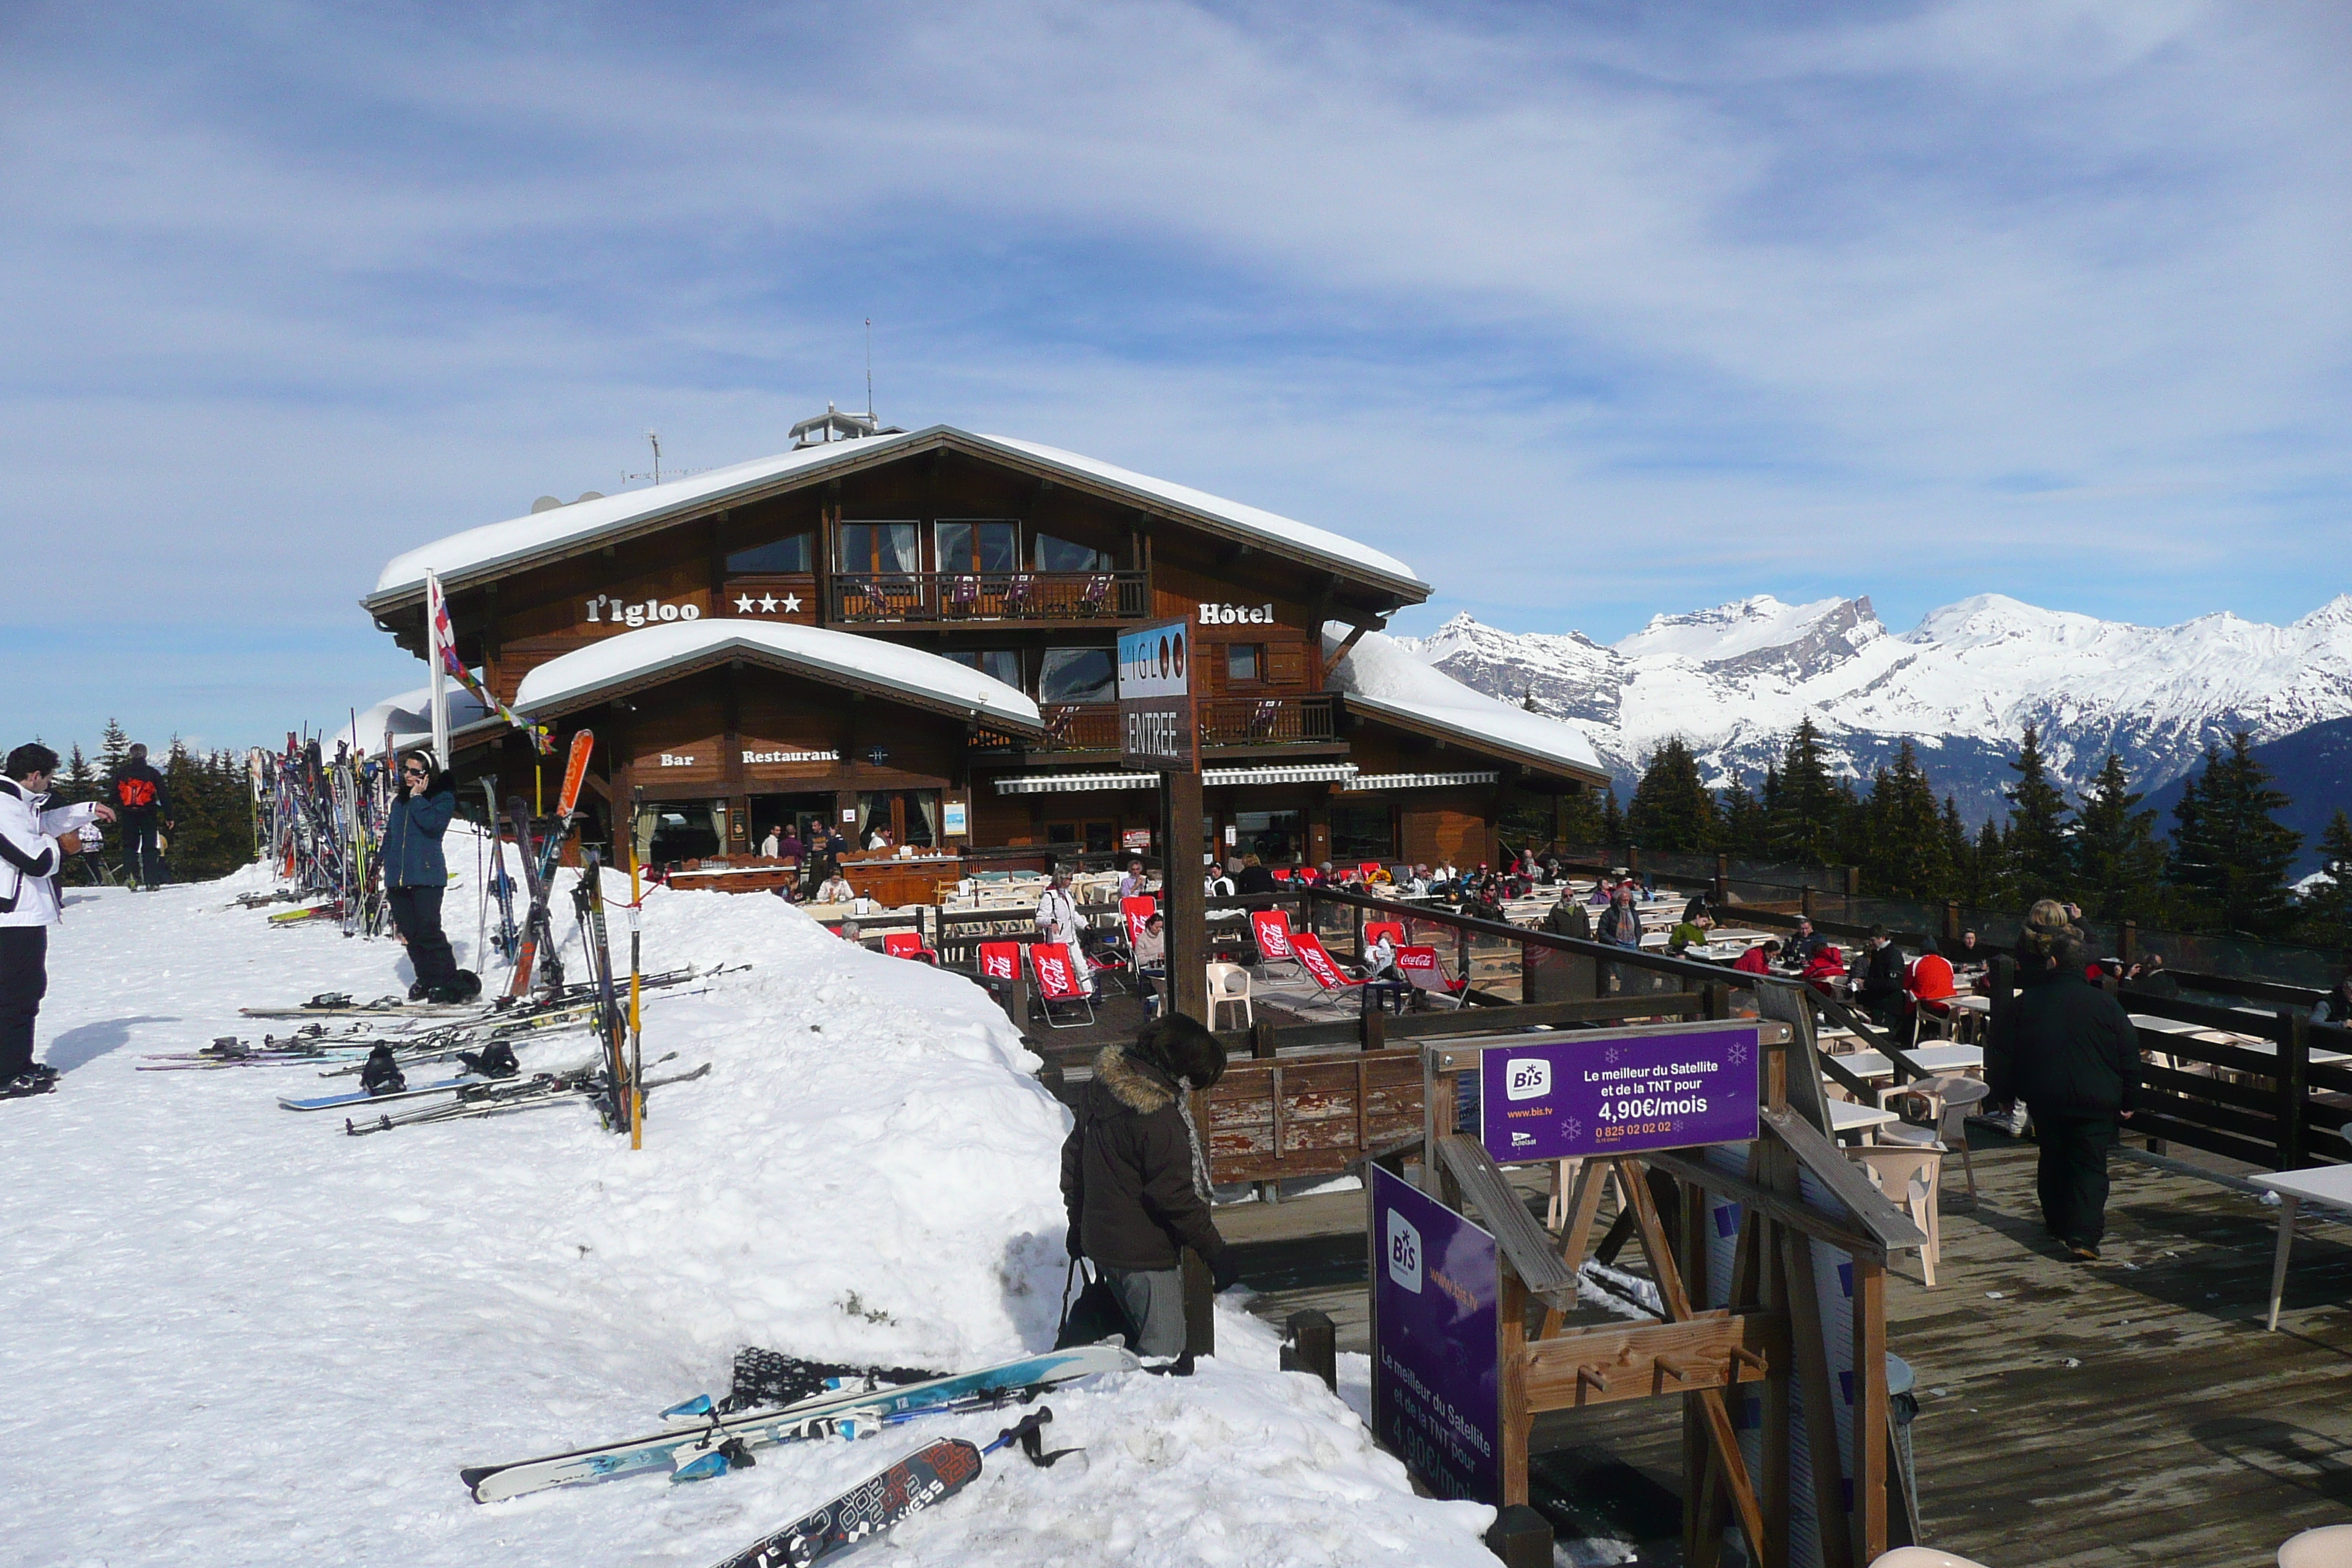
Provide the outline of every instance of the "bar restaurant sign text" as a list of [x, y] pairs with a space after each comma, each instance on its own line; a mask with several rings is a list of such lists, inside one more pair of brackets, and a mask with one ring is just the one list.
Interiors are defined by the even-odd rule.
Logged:
[[1197, 730], [1189, 679], [1192, 662], [1189, 623], [1180, 620], [1153, 624], [1121, 634], [1118, 640], [1118, 689], [1123, 763], [1157, 771], [1194, 772], [1198, 770]]

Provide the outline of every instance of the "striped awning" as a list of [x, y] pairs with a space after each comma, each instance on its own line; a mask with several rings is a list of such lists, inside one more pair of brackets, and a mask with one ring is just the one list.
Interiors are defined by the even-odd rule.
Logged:
[[1345, 787], [1351, 791], [1413, 789], [1492, 784], [1498, 781], [1498, 770], [1445, 773], [1402, 773], [1380, 774], [1360, 774]]
[[[1339, 763], [1206, 769], [1202, 774], [1203, 787], [1240, 785], [1326, 783], [1358, 788], [1359, 771], [1354, 763]], [[1121, 771], [1117, 773], [1017, 774], [998, 779], [995, 786], [1002, 795], [1157, 787], [1158, 774]]]

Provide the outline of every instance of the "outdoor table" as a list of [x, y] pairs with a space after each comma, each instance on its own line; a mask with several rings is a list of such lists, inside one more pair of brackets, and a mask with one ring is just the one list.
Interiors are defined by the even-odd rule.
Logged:
[[1826, 1101], [1832, 1133], [1838, 1135], [1853, 1133], [1866, 1142], [1871, 1136], [1871, 1130], [1899, 1121], [1897, 1114], [1893, 1111], [1855, 1102], [1832, 1099]]
[[1941, 999], [1942, 1004], [1957, 1010], [1989, 1015], [1991, 1007], [1991, 999], [1988, 996], [1963, 993], [1948, 998]]
[[[1919, 1066], [1932, 1072], [1971, 1071], [1982, 1068], [1985, 1056], [1980, 1047], [1960, 1045], [1939, 1045], [1918, 1047], [1906, 1053]], [[1840, 1065], [1856, 1076], [1867, 1079], [1893, 1076], [1893, 1063], [1885, 1054], [1875, 1051], [1859, 1051], [1833, 1058]]]
[[2333, 1208], [2352, 1208], [2352, 1165], [2339, 1164], [2272, 1174], [2252, 1174], [2247, 1179], [2279, 1194], [2281, 1202], [2278, 1236], [2270, 1295], [2267, 1329], [2275, 1332], [2299, 1203], [2305, 1198]]

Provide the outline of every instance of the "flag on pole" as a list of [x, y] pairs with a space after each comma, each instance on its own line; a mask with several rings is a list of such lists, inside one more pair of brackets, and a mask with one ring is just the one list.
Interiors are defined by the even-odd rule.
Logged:
[[433, 716], [436, 750], [445, 768], [448, 763], [448, 730], [444, 680], [452, 679], [476, 698], [487, 710], [525, 733], [542, 755], [551, 751], [551, 740], [547, 729], [517, 714], [497, 700], [467, 668], [456, 649], [454, 631], [446, 599], [436, 574], [426, 573], [429, 655], [433, 668]]

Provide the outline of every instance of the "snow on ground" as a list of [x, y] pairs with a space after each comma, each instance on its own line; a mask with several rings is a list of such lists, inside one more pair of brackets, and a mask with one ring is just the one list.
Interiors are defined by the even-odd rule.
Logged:
[[[1002, 1013], [963, 979], [852, 948], [773, 898], [656, 891], [644, 910], [645, 968], [750, 962], [700, 995], [656, 995], [646, 1005], [646, 1053], [667, 1072], [713, 1062], [709, 1079], [653, 1092], [644, 1152], [603, 1131], [584, 1103], [348, 1139], [335, 1113], [288, 1113], [277, 1096], [322, 1091], [309, 1066], [142, 1073], [148, 1056], [292, 1026], [238, 1017], [237, 1006], [405, 988], [399, 948], [223, 905], [261, 880], [252, 871], [211, 886], [75, 894], [53, 941], [40, 1050], [66, 1072], [58, 1094], [0, 1104], [9, 1220], [0, 1241], [0, 1384], [13, 1392], [0, 1418], [0, 1563], [115, 1568], [142, 1563], [699, 1564], [715, 1562], [935, 1435], [992, 1436], [1009, 1418], [983, 1414], [922, 1424], [876, 1440], [768, 1450], [753, 1470], [686, 1488], [650, 1476], [476, 1506], [456, 1470], [658, 1429], [657, 1411], [697, 1392], [724, 1393], [733, 1350], [747, 1342], [817, 1356], [961, 1368], [1049, 1343], [1063, 1276], [1056, 1153], [1066, 1121]], [[1419, 1500], [1352, 1411], [1304, 1374], [1279, 1374], [1271, 1331], [1221, 1302], [1220, 1358], [1190, 1381], [1138, 1375], [1052, 1396], [1054, 1446], [1084, 1446], [1085, 1468], [1004, 1463], [872, 1556], [909, 1564], [1029, 1563], [1480, 1563], [1486, 1509]], [[474, 848], [453, 833], [447, 926], [467, 963], [474, 932]], [[521, 1047], [525, 1069], [584, 1062], [586, 1037], [571, 1033]]]

